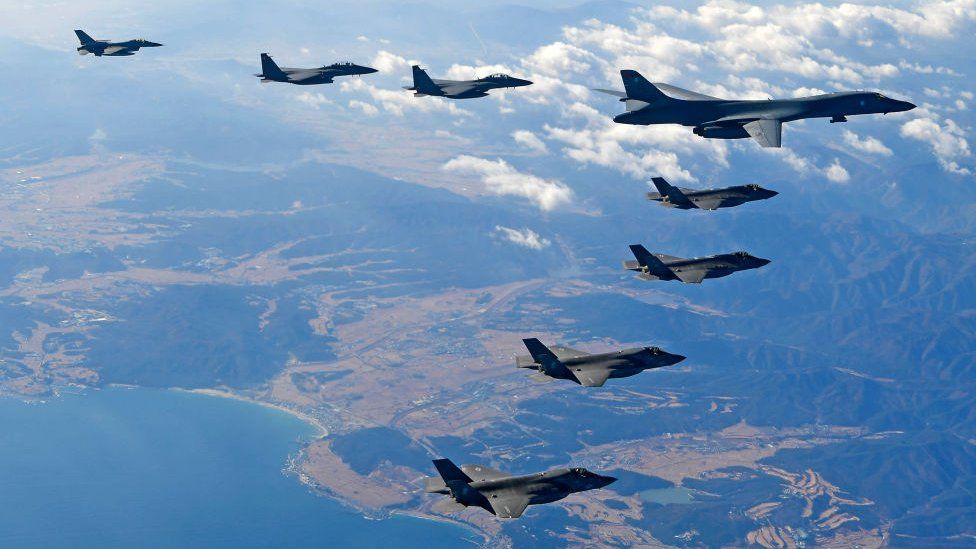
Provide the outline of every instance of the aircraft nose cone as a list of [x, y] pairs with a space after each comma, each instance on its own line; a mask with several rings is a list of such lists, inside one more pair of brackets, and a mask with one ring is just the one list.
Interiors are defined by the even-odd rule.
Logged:
[[363, 70], [363, 74], [371, 74], [379, 72], [377, 71], [379, 70], [369, 67], [363, 67], [362, 70]]
[[601, 488], [610, 485], [618, 480], [616, 477], [600, 475], [599, 482]]
[[532, 85], [533, 83], [532, 81], [523, 79], [516, 79], [516, 85], [519, 87]]
[[771, 198], [777, 196], [779, 193], [776, 191], [766, 189], [767, 198]]
[[761, 267], [767, 265], [771, 262], [771, 260], [762, 258], [755, 258], [755, 261], [758, 267]]
[[685, 360], [688, 357], [686, 357], [682, 355], [674, 354], [670, 354], [668, 362], [670, 366], [671, 365], [677, 364]]

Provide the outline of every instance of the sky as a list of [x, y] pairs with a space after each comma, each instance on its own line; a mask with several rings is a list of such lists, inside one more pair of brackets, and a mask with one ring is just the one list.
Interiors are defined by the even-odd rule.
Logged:
[[[76, 47], [71, 28], [83, 28], [98, 39], [144, 37], [167, 44], [163, 50], [141, 52], [138, 64], [117, 67], [139, 79], [162, 73], [203, 94], [262, 112], [300, 131], [321, 137], [322, 147], [305, 147], [299, 154], [305, 160], [341, 163], [468, 194], [500, 196], [530, 203], [540, 211], [593, 209], [567, 183], [574, 169], [601, 168], [626, 180], [644, 183], [657, 174], [681, 184], [709, 183], [733, 177], [737, 163], [768, 163], [772, 171], [820, 185], [850, 185], [862, 171], [934, 161], [942, 177], [956, 184], [971, 184], [976, 169], [971, 148], [973, 93], [971, 48], [966, 45], [976, 25], [976, 0], [857, 3], [758, 3], [715, 0], [698, 4], [677, 3], [637, 6], [621, 2], [548, 2], [530, 9], [499, 1], [459, 8], [448, 2], [398, 3], [375, 1], [360, 3], [283, 2], [255, 7], [239, 2], [169, 2], [136, 6], [120, 2], [4, 2], [0, 39], [54, 52], [69, 52]], [[818, 120], [788, 124], [782, 150], [760, 150], [748, 141], [705, 140], [678, 126], [647, 128], [614, 124], [611, 119], [623, 108], [613, 97], [594, 92], [594, 87], [619, 88], [619, 68], [635, 68], [650, 79], [726, 98], [791, 97], [850, 89], [872, 89], [919, 104], [919, 109], [825, 128]], [[415, 97], [399, 88], [410, 83], [410, 64], [423, 64], [433, 77], [470, 78], [501, 71], [535, 81], [532, 87], [498, 92], [480, 102]], [[377, 67], [379, 74], [316, 87], [262, 86], [253, 79], [259, 51], [269, 51], [285, 66], [316, 66], [344, 59]], [[72, 59], [78, 70], [97, 70], [89, 56]], [[105, 137], [105, 128], [92, 128], [92, 136]]]

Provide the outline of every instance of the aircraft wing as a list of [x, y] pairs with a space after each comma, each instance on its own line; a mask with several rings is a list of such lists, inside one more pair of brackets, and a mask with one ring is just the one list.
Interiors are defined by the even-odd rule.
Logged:
[[445, 95], [459, 95], [478, 90], [478, 85], [474, 83], [451, 83], [453, 84], [442, 85], [441, 88]]
[[597, 366], [589, 368], [574, 368], [570, 369], [574, 376], [579, 380], [580, 384], [586, 387], [602, 387], [612, 373], [611, 369], [605, 366]]
[[782, 127], [782, 121], [774, 119], [760, 119], [744, 124], [743, 127], [749, 134], [754, 139], [763, 147], [781, 147]]
[[707, 273], [707, 269], [684, 269], [682, 270], [675, 270], [674, 273], [682, 282], [689, 283], [701, 283], [704, 279]]
[[494, 494], [485, 494], [487, 500], [491, 506], [494, 513], [501, 518], [516, 518], [521, 516], [530, 502], [529, 497], [524, 494], [506, 494], [502, 495]]
[[487, 466], [467, 464], [462, 466], [459, 468], [475, 482], [489, 480], [511, 476], [510, 474], [501, 471]]
[[706, 210], [713, 210], [719, 207], [723, 204], [723, 200], [719, 198], [696, 198], [692, 200], [698, 208]]
[[[320, 76], [320, 72], [316, 70], [301, 70], [287, 73], [290, 80], [297, 81], [301, 81], [306, 80], [312, 78], [316, 78]], [[330, 81], [331, 84], [331, 78]]]
[[103, 55], [116, 55], [130, 53], [132, 52], [129, 48], [122, 46], [109, 46], [104, 49]]
[[653, 255], [663, 262], [666, 263], [680, 261], [684, 260], [684, 258], [677, 257], [675, 256], [671, 256], [666, 254], [654, 253]]
[[588, 356], [590, 353], [566, 347], [558, 346], [551, 346], [550, 350], [555, 354], [557, 359], [564, 360]]

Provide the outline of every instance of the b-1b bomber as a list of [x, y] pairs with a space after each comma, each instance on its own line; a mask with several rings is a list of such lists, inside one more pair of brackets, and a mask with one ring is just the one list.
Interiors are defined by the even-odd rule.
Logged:
[[695, 209], [712, 210], [733, 207], [749, 202], [768, 199], [778, 195], [776, 191], [765, 189], [756, 184], [741, 185], [717, 189], [697, 190], [673, 186], [663, 178], [655, 177], [651, 180], [659, 192], [650, 192], [646, 194], [649, 200], [659, 202], [662, 206], [680, 209]]
[[601, 387], [610, 378], [621, 378], [633, 376], [646, 370], [673, 365], [683, 361], [686, 357], [664, 351], [658, 347], [633, 348], [607, 353], [591, 354], [570, 348], [557, 346], [547, 347], [536, 338], [522, 339], [531, 356], [516, 356], [516, 367], [538, 370], [529, 377], [536, 381], [551, 381], [555, 379], [569, 380], [586, 387]]
[[781, 147], [783, 123], [808, 118], [829, 118], [831, 123], [846, 122], [849, 115], [882, 114], [907, 111], [917, 107], [912, 103], [887, 97], [880, 93], [865, 91], [849, 91], [786, 99], [752, 100], [728, 100], [706, 95], [663, 83], [651, 83], [635, 70], [620, 70], [625, 92], [601, 89], [595, 90], [620, 97], [627, 111], [614, 117], [613, 122], [636, 125], [677, 124], [692, 127], [695, 134], [704, 138], [727, 139], [752, 138], [763, 147]]
[[624, 261], [624, 269], [638, 272], [638, 278], [645, 280], [676, 280], [686, 283], [700, 283], [707, 278], [721, 278], [738, 271], [760, 268], [768, 264], [770, 260], [756, 257], [743, 251], [689, 259], [649, 252], [644, 246], [637, 244], [629, 246], [636, 259]]
[[459, 468], [449, 459], [432, 460], [440, 476], [425, 478], [425, 492], [451, 496], [435, 505], [434, 510], [443, 513], [458, 512], [470, 506], [480, 507], [501, 518], [516, 518], [521, 516], [528, 505], [551, 503], [562, 499], [573, 493], [606, 487], [617, 480], [613, 477], [600, 475], [581, 468], [562, 468], [539, 473], [518, 476], [480, 465], [463, 465]]

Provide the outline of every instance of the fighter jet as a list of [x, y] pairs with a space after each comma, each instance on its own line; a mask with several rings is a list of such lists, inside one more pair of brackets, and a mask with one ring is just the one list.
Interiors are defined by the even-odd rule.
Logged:
[[663, 83], [651, 83], [634, 70], [620, 70], [626, 92], [595, 90], [620, 97], [625, 103], [627, 111], [613, 118], [616, 123], [639, 125], [676, 124], [693, 127], [693, 132], [703, 138], [734, 139], [753, 137], [762, 147], [781, 147], [782, 123], [807, 118], [830, 118], [830, 123], [847, 122], [847, 116], [908, 111], [917, 107], [912, 103], [889, 98], [879, 93], [865, 91], [832, 93], [792, 99], [762, 100], [726, 100], [694, 92]]
[[80, 55], [86, 55], [90, 53], [96, 56], [130, 56], [135, 54], [140, 48], [147, 47], [161, 47], [163, 44], [148, 41], [144, 39], [137, 39], [120, 42], [112, 42], [108, 40], [95, 40], [82, 30], [74, 30], [81, 44], [77, 49]]
[[587, 387], [600, 387], [610, 378], [621, 378], [633, 376], [645, 370], [674, 365], [684, 360], [684, 356], [668, 353], [657, 347], [632, 348], [608, 353], [592, 354], [570, 348], [555, 346], [550, 349], [535, 338], [522, 339], [531, 356], [516, 356], [516, 364], [517, 368], [527, 368], [539, 370], [529, 377], [537, 381], [551, 381], [555, 379], [566, 379]]
[[638, 272], [638, 278], [646, 280], [679, 280], [685, 283], [700, 283], [707, 278], [721, 278], [738, 271], [758, 268], [769, 264], [771, 260], [755, 257], [746, 252], [742, 251], [699, 258], [686, 259], [662, 254], [651, 254], [640, 244], [629, 246], [637, 260], [624, 260], [624, 269]]
[[659, 192], [647, 192], [647, 199], [659, 202], [662, 206], [683, 209], [697, 209], [712, 210], [737, 206], [747, 202], [767, 199], [777, 195], [775, 191], [765, 189], [756, 184], [741, 185], [717, 189], [697, 190], [675, 187], [669, 184], [664, 178], [655, 177], [651, 180]]
[[504, 74], [495, 74], [475, 80], [462, 81], [446, 80], [432, 80], [425, 71], [415, 64], [412, 68], [413, 72], [414, 86], [403, 88], [415, 92], [415, 97], [430, 96], [436, 96], [454, 99], [462, 99], [486, 97], [491, 89], [521, 87], [531, 85], [531, 81], [517, 78]]
[[262, 83], [273, 82], [284, 82], [298, 85], [333, 84], [333, 78], [340, 76], [350, 76], [377, 73], [376, 69], [347, 62], [341, 62], [316, 68], [303, 69], [297, 68], [279, 67], [267, 53], [261, 53], [262, 73], [254, 75], [261, 78]]
[[598, 475], [583, 468], [556, 469], [545, 472], [521, 476], [515, 476], [485, 466], [475, 465], [463, 465], [459, 468], [448, 459], [432, 460], [440, 476], [425, 478], [425, 492], [449, 495], [450, 499], [443, 500], [434, 506], [435, 510], [444, 513], [458, 512], [469, 506], [481, 507], [501, 518], [516, 518], [522, 515], [528, 505], [541, 504], [558, 501], [573, 493], [602, 488], [616, 481], [614, 477]]

